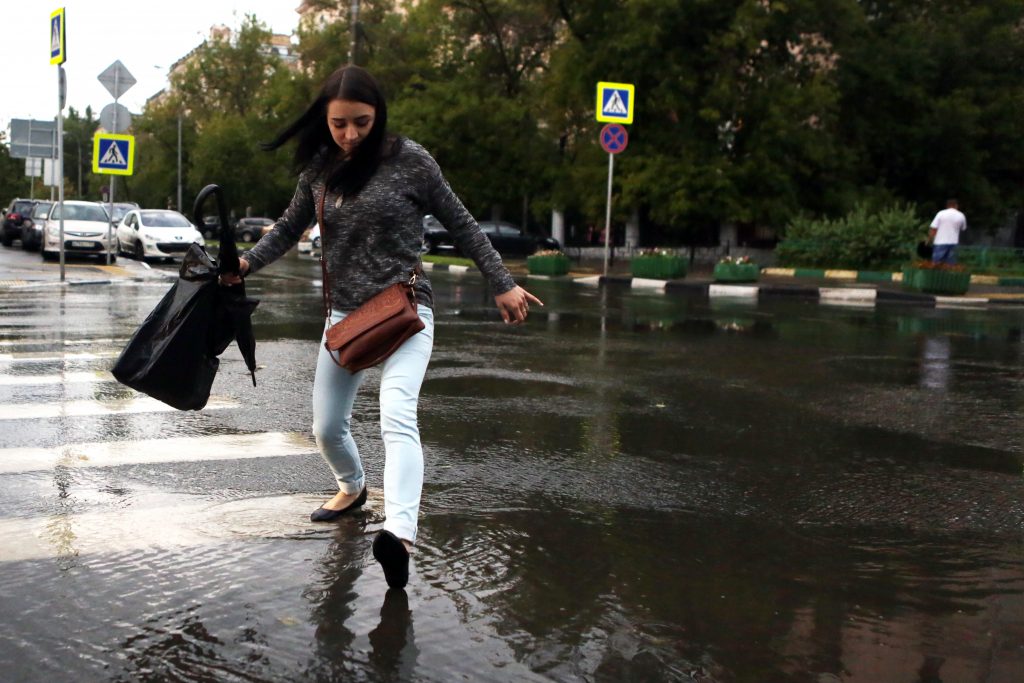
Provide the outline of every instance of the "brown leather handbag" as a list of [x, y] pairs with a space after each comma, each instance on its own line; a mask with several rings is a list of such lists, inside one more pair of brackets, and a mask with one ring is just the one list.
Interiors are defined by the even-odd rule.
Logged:
[[[424, 329], [425, 325], [419, 317], [413, 288], [418, 274], [414, 270], [408, 281], [396, 283], [379, 292], [350, 313], [338, 323], [330, 326], [326, 331], [325, 347], [336, 364], [354, 373], [381, 363], [392, 354], [409, 338]], [[328, 231], [324, 223], [325, 188], [319, 204], [318, 214], [323, 244], [321, 259], [325, 316], [329, 324], [331, 315], [329, 277], [325, 256]]]

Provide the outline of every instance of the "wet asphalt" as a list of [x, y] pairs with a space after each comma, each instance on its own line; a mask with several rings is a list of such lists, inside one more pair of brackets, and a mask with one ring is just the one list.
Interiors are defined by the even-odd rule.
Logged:
[[330, 494], [331, 478], [310, 437], [312, 371], [322, 321], [318, 267], [311, 257], [293, 254], [248, 282], [256, 298], [258, 385], [253, 389], [236, 348], [226, 351], [207, 410], [171, 412], [113, 381], [107, 372], [119, 350], [170, 285], [160, 276], [79, 287], [0, 288], [0, 672], [16, 681], [450, 681], [1018, 681], [1024, 678], [1024, 479], [1024, 310], [833, 306], [804, 301], [708, 300], [532, 279], [521, 282], [548, 304], [520, 328], [502, 325], [479, 274], [433, 273], [437, 318], [434, 353], [419, 405], [426, 471], [420, 534], [408, 590], [389, 593], [368, 546], [382, 519], [382, 451], [373, 371], [357, 400], [354, 426], [372, 491], [366, 510], [332, 525], [313, 525], [307, 515]]

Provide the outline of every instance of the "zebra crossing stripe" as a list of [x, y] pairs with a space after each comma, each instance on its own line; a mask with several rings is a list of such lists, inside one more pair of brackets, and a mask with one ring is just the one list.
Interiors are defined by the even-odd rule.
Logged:
[[128, 341], [123, 339], [104, 338], [106, 339], [67, 339], [58, 341], [41, 339], [14, 339], [0, 340], [0, 347], [6, 348], [11, 347], [49, 345], [62, 345], [66, 347], [70, 346], [124, 344]]
[[296, 432], [266, 432], [251, 434], [224, 434], [199, 437], [177, 437], [149, 440], [67, 444], [51, 448], [28, 447], [0, 449], [0, 474], [11, 474], [52, 469], [57, 466], [80, 468], [108, 467], [122, 465], [226, 460], [316, 454], [316, 446], [308, 435]]
[[[149, 397], [141, 396], [119, 401], [96, 401], [88, 400], [57, 402], [41, 404], [0, 404], [0, 420], [35, 419], [148, 413], [163, 412], [176, 412], [175, 408]], [[238, 403], [229, 399], [212, 397], [203, 410], [213, 410], [238, 407]]]
[[29, 353], [20, 354], [16, 353], [12, 353], [0, 354], [0, 362], [13, 363], [11, 364], [24, 363], [34, 363], [64, 361], [75, 361], [107, 359], [116, 357], [120, 355], [120, 351], [108, 351], [110, 352], [88, 353], [90, 352], [74, 353], [63, 353], [55, 355], [37, 355]]
[[98, 372], [71, 372], [53, 375], [6, 375], [0, 374], [0, 386], [20, 386], [66, 384], [94, 383], [101, 382], [113, 382], [117, 380], [107, 371]]

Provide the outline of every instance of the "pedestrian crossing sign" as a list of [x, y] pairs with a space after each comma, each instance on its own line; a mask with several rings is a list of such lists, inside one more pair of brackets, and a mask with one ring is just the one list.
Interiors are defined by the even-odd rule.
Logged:
[[99, 174], [124, 175], [132, 175], [134, 162], [134, 136], [114, 134], [99, 133], [94, 136], [93, 159], [93, 172]]
[[60, 8], [52, 13], [50, 17], [50, 64], [62, 65], [66, 60], [66, 39], [65, 8]]
[[596, 115], [597, 121], [624, 124], [629, 124], [633, 123], [634, 99], [634, 86], [630, 84], [599, 82], [597, 86], [597, 96]]

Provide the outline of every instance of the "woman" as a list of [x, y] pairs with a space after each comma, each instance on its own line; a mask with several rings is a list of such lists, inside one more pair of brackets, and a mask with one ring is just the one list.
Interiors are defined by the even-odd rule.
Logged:
[[[473, 259], [488, 282], [504, 322], [517, 325], [526, 319], [530, 302], [544, 304], [515, 283], [495, 250], [451, 189], [431, 155], [415, 141], [387, 135], [387, 108], [378, 84], [366, 70], [350, 65], [332, 72], [309, 109], [265, 148], [274, 149], [297, 137], [295, 159], [299, 174], [296, 191], [282, 218], [240, 261], [240, 275], [224, 275], [221, 284], [233, 285], [287, 253], [323, 205], [323, 257], [329, 273], [330, 324], [334, 324], [373, 295], [395, 282], [407, 280], [419, 265], [423, 214], [432, 213], [448, 228], [462, 252]], [[423, 478], [423, 460], [416, 415], [418, 396], [432, 349], [433, 331], [432, 295], [429, 280], [418, 272], [414, 289], [424, 329], [409, 339], [381, 365], [380, 400], [381, 428], [385, 449], [384, 493], [386, 521], [373, 542], [373, 555], [383, 567], [388, 586], [400, 588], [407, 584], [409, 553], [416, 538], [418, 514]], [[365, 372], [351, 373], [335, 364], [321, 342], [313, 389], [313, 430], [319, 448], [339, 484], [339, 493], [311, 514], [311, 521], [328, 522], [365, 504], [367, 494], [362, 464], [350, 430], [352, 405]]]

